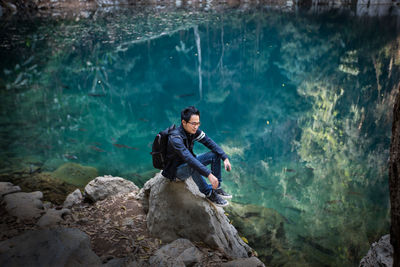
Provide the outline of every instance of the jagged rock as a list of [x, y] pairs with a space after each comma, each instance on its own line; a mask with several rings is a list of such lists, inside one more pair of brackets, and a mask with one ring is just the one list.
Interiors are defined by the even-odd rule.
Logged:
[[41, 200], [43, 196], [42, 192], [37, 191], [29, 193], [22, 192], [14, 193], [6, 195], [3, 200], [6, 205], [6, 209], [8, 213], [19, 218], [20, 219], [25, 221], [34, 219], [40, 217], [43, 212], [44, 212], [43, 208], [43, 204]]
[[56, 178], [76, 186], [81, 187], [85, 186], [89, 181], [98, 176], [98, 172], [96, 168], [87, 166], [83, 166], [75, 163], [68, 162], [59, 167], [57, 170], [52, 173], [52, 175]]
[[201, 261], [202, 254], [189, 240], [185, 239], [178, 239], [169, 244], [165, 245], [155, 252], [155, 255], [150, 258], [149, 262], [151, 266], [167, 267], [168, 266], [191, 266]]
[[78, 189], [75, 190], [75, 191], [68, 195], [65, 201], [64, 202], [63, 207], [65, 208], [69, 208], [76, 204], [78, 204], [82, 202], [83, 198], [81, 191]]
[[139, 189], [134, 183], [125, 179], [119, 177], [106, 176], [102, 177], [98, 177], [88, 183], [85, 188], [85, 196], [91, 200], [94, 201], [102, 200], [109, 196], [121, 193], [137, 192]]
[[19, 236], [0, 242], [0, 266], [68, 266], [72, 267], [79, 266], [101, 266], [100, 258], [90, 249], [90, 240], [88, 235], [76, 228], [61, 228], [52, 230], [48, 229], [42, 230], [29, 231]]
[[68, 209], [63, 209], [59, 210], [53, 209], [49, 209], [46, 213], [46, 214], [41, 217], [37, 223], [37, 225], [43, 228], [48, 227], [50, 227], [56, 225], [63, 220], [62, 216], [66, 215], [64, 214], [69, 214], [72, 212]]
[[200, 241], [213, 248], [217, 248], [233, 258], [244, 258], [251, 254], [251, 248], [239, 237], [236, 229], [231, 225], [222, 208], [214, 206], [204, 198], [204, 195], [199, 192], [198, 188], [191, 178], [183, 182], [172, 182], [158, 174], [146, 183], [140, 193], [143, 198], [143, 205], [148, 207], [147, 222], [147, 226], [150, 233], [168, 243], [179, 238], [186, 238], [192, 241]]
[[14, 186], [12, 183], [8, 182], [0, 182], [0, 197], [4, 197], [3, 196], [8, 194], [17, 192], [21, 191], [21, 188], [18, 186]]
[[382, 237], [379, 241], [372, 244], [370, 249], [367, 254], [361, 261], [359, 266], [362, 267], [374, 267], [376, 266], [389, 267], [393, 266], [393, 248], [391, 244], [390, 243], [390, 235], [386, 235]]
[[222, 267], [265, 267], [265, 266], [258, 258], [254, 257], [250, 257], [250, 258], [239, 259], [225, 263], [221, 264]]

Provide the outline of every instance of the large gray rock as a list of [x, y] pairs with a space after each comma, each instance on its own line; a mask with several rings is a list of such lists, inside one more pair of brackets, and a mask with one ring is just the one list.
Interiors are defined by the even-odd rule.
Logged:
[[67, 267], [84, 266], [101, 266], [100, 258], [91, 250], [89, 237], [84, 233], [78, 229], [72, 228], [60, 228], [62, 229], [50, 230], [49, 229], [43, 230], [29, 231], [19, 236], [0, 242], [0, 266], [19, 266], [42, 267], [63, 266]]
[[372, 244], [370, 249], [367, 254], [361, 261], [359, 266], [362, 267], [373, 267], [377, 266], [386, 267], [392, 267], [393, 265], [393, 248], [391, 244], [390, 243], [390, 235], [386, 235], [382, 237], [379, 241]]
[[239, 237], [236, 229], [231, 225], [222, 208], [215, 206], [206, 200], [203, 194], [199, 192], [198, 188], [191, 178], [183, 182], [172, 182], [158, 174], [145, 184], [140, 193], [143, 198], [143, 205], [148, 208], [147, 221], [147, 226], [150, 233], [168, 243], [179, 238], [186, 238], [194, 242], [198, 241], [206, 244], [212, 248], [218, 249], [233, 258], [242, 258], [247, 257], [251, 252], [251, 248]]
[[165, 245], [156, 251], [155, 255], [150, 258], [149, 262], [151, 266], [167, 267], [172, 266], [170, 267], [180, 266], [184, 267], [185, 266], [192, 266], [197, 263], [201, 261], [203, 255], [189, 240], [185, 239], [178, 239], [169, 244]]
[[134, 183], [125, 179], [119, 177], [106, 176], [102, 177], [98, 177], [88, 183], [85, 188], [85, 196], [94, 201], [102, 200], [109, 196], [116, 195], [114, 194], [122, 193], [137, 192], [139, 189]]
[[6, 205], [6, 209], [10, 215], [15, 216], [24, 221], [32, 220], [40, 217], [43, 212], [44, 214], [43, 205], [41, 200], [43, 196], [43, 192], [37, 191], [29, 193], [22, 192], [14, 193], [6, 195], [3, 200]]
[[66, 208], [71, 208], [73, 205], [78, 204], [82, 202], [83, 198], [81, 191], [78, 189], [75, 190], [75, 191], [69, 194], [63, 204], [63, 207]]
[[54, 209], [50, 209], [48, 210], [47, 210], [46, 214], [41, 217], [37, 223], [37, 225], [43, 228], [50, 227], [58, 225], [59, 222], [63, 221], [62, 215], [63, 217], [65, 214], [69, 214], [72, 212], [68, 209], [64, 209], [58, 210]]
[[17, 192], [21, 191], [21, 188], [18, 186], [14, 186], [12, 183], [8, 182], [0, 182], [0, 197], [2, 197], [8, 194]]

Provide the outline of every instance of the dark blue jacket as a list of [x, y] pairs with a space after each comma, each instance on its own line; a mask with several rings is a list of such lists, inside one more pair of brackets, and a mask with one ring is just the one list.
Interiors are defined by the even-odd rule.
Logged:
[[182, 125], [181, 125], [171, 132], [168, 138], [168, 141], [166, 166], [162, 172], [162, 175], [174, 181], [176, 175], [177, 167], [183, 163], [187, 163], [190, 167], [199, 172], [202, 176], [207, 177], [212, 172], [197, 160], [195, 155], [193, 152], [194, 141], [198, 141], [215, 153], [220, 156], [222, 160], [226, 160], [227, 156], [220, 146], [219, 146], [210, 138], [202, 131], [198, 129], [195, 134], [190, 134], [185, 131]]

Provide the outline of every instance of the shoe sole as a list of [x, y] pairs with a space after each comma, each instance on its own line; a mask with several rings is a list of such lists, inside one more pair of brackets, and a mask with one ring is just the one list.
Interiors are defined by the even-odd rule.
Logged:
[[220, 207], [225, 207], [229, 205], [229, 202], [228, 202], [225, 204], [218, 204], [214, 202], [213, 202], [207, 198], [206, 199], [207, 201], [215, 206]]
[[221, 198], [228, 199], [232, 199], [232, 198], [231, 194], [230, 196], [226, 196], [218, 194]]

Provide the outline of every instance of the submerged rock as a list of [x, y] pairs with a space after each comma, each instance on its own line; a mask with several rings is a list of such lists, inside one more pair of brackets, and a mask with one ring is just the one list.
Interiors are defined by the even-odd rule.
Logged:
[[288, 256], [287, 252], [283, 247], [287, 242], [284, 226], [285, 223], [290, 223], [288, 220], [273, 209], [267, 208], [260, 206], [249, 204], [245, 204], [231, 203], [226, 209], [229, 218], [246, 241], [251, 240], [250, 246], [258, 252], [258, 258], [268, 265], [279, 266], [293, 266], [302, 263], [295, 254]]
[[44, 212], [43, 208], [43, 204], [41, 200], [43, 196], [42, 192], [38, 191], [34, 192], [28, 193], [23, 192], [13, 193], [5, 196], [3, 201], [6, 205], [6, 209], [9, 214], [13, 216], [18, 217], [20, 220], [27, 221], [38, 218]]
[[172, 182], [158, 174], [146, 183], [140, 194], [143, 198], [144, 206], [148, 208], [147, 221], [147, 226], [150, 233], [166, 242], [170, 242], [179, 238], [186, 238], [194, 242], [198, 241], [204, 243], [212, 248], [219, 249], [232, 258], [244, 258], [251, 254], [251, 248], [238, 236], [237, 231], [229, 222], [222, 208], [216, 207], [205, 199], [192, 179], [189, 179], [184, 182]]
[[0, 197], [2, 197], [8, 194], [17, 192], [21, 191], [21, 188], [18, 186], [14, 186], [12, 183], [8, 182], [0, 182]]
[[375, 267], [373, 266], [389, 267], [393, 266], [393, 248], [391, 244], [390, 243], [390, 235], [384, 235], [379, 241], [372, 244], [370, 249], [367, 254], [361, 261], [359, 266], [362, 267]]
[[153, 266], [165, 267], [170, 266], [192, 266], [197, 263], [201, 261], [203, 255], [189, 240], [185, 239], [178, 239], [169, 244], [165, 245], [156, 251], [155, 255], [150, 258], [149, 263]]
[[105, 176], [103, 177], [98, 177], [88, 183], [85, 188], [85, 194], [90, 200], [94, 201], [102, 200], [110, 196], [120, 193], [124, 193], [135, 192], [139, 191], [139, 188], [132, 182], [122, 178], [109, 176]]
[[66, 199], [63, 204], [64, 209], [65, 208], [69, 208], [76, 204], [78, 204], [82, 202], [83, 198], [81, 191], [78, 189], [75, 190], [75, 191], [68, 195]]
[[43, 230], [29, 231], [11, 239], [0, 242], [0, 266], [36, 266], [40, 267], [51, 266], [101, 266], [100, 258], [91, 250], [89, 236], [80, 230], [75, 228], [60, 228], [62, 229], [48, 230], [50, 229]]
[[51, 174], [56, 178], [59, 179], [68, 183], [79, 187], [83, 187], [90, 181], [94, 178], [98, 176], [98, 172], [96, 168], [87, 166], [83, 166], [79, 164], [69, 162], [61, 166], [55, 171]]

